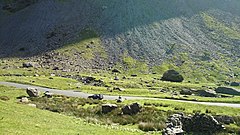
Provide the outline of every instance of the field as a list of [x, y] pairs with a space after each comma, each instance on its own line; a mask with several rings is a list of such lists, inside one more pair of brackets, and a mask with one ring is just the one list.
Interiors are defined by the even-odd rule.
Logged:
[[57, 134], [55, 135], [62, 134], [78, 134], [85, 135], [94, 134], [99, 135], [103, 133], [111, 135], [114, 134], [118, 135], [131, 134], [141, 134], [140, 132], [134, 133], [130, 131], [124, 131], [126, 130], [131, 130], [119, 127], [98, 125], [94, 124], [88, 123], [83, 119], [64, 115], [44, 110], [37, 109], [29, 106], [17, 103], [16, 97], [26, 95], [24, 91], [9, 87], [0, 86], [0, 97], [7, 96], [11, 99], [7, 101], [0, 100], [0, 104], [1, 108], [0, 113], [0, 130], [2, 135], [12, 135], [19, 134], [23, 135], [36, 134]]
[[[36, 104], [37, 108], [30, 107], [26, 104], [17, 103], [17, 97], [27, 96], [25, 90], [17, 89], [12, 87], [0, 86], [0, 95], [1, 99], [0, 103], [2, 108], [0, 112], [1, 114], [1, 130], [3, 134], [30, 134], [32, 133], [45, 134], [49, 133], [54, 134], [60, 133], [65, 134], [100, 134], [103, 132], [107, 134], [143, 134], [143, 132], [137, 128], [148, 131], [149, 130], [161, 130], [164, 126], [164, 122], [166, 121], [166, 117], [176, 112], [183, 112], [187, 114], [200, 113], [205, 113], [213, 115], [226, 115], [231, 116], [238, 120], [240, 115], [240, 108], [221, 107], [200, 105], [188, 103], [182, 103], [170, 101], [159, 101], [143, 100], [125, 101], [122, 103], [117, 103], [119, 107], [136, 102], [140, 103], [143, 108], [140, 114], [132, 116], [119, 115], [119, 109], [106, 115], [99, 113], [102, 104], [111, 103], [116, 104], [117, 101], [110, 101], [104, 100], [102, 101], [77, 98], [70, 98], [62, 96], [57, 96], [51, 99], [43, 98], [34, 98], [29, 102]], [[226, 125], [227, 131], [238, 132], [239, 128], [239, 122], [231, 125]], [[152, 127], [148, 128], [139, 126], [144, 122], [153, 123]], [[153, 115], [149, 115], [150, 112]], [[67, 123], [63, 125], [62, 123]]]

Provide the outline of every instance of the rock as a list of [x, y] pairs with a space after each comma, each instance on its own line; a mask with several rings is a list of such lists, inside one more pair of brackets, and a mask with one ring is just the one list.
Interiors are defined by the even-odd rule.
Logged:
[[56, 66], [55, 67], [54, 66], [52, 70], [59, 70], [60, 68]]
[[22, 65], [23, 68], [28, 68], [32, 67], [36, 68], [39, 67], [38, 63], [34, 62], [24, 62]]
[[141, 107], [139, 103], [132, 103], [134, 104], [128, 105], [123, 107], [122, 110], [123, 114], [132, 115], [137, 114], [139, 111], [140, 113]]
[[182, 124], [181, 120], [183, 116], [180, 114], [174, 114], [170, 116], [167, 121], [166, 124], [167, 127], [163, 130], [163, 135], [184, 135], [184, 132], [182, 128], [183, 124]]
[[217, 97], [217, 93], [215, 91], [211, 90], [198, 90], [197, 92], [199, 96], [208, 97]]
[[112, 72], [115, 73], [121, 73], [121, 71], [117, 69], [113, 69]]
[[36, 108], [37, 107], [36, 104], [28, 104], [28, 106]]
[[214, 90], [218, 93], [226, 94], [235, 95], [236, 95], [240, 96], [240, 90], [234, 89], [235, 88], [223, 87], [219, 87]]
[[117, 87], [114, 87], [113, 90], [124, 91], [125, 89]]
[[192, 95], [194, 92], [192, 90], [184, 89], [180, 91], [180, 94], [185, 95]]
[[225, 115], [218, 115], [213, 117], [219, 122], [223, 124], [227, 124], [227, 125], [235, 123], [234, 122], [234, 121], [233, 117]]
[[184, 80], [183, 76], [178, 73], [177, 71], [173, 70], [169, 70], [165, 72], [162, 77], [161, 80], [165, 81], [178, 82], [182, 82]]
[[27, 88], [26, 91], [30, 98], [31, 97], [38, 97], [40, 95], [39, 91], [35, 88]]
[[214, 117], [210, 115], [200, 114], [196, 114], [193, 116], [186, 116], [183, 114], [173, 114], [168, 118], [166, 123], [167, 127], [163, 130], [163, 134], [166, 135], [182, 135], [186, 133], [184, 132], [195, 134], [193, 133], [209, 134], [213, 134], [217, 132], [222, 131], [224, 128], [224, 126], [217, 121]]
[[105, 114], [110, 112], [118, 107], [116, 104], [103, 104], [102, 107], [102, 113], [104, 113]]
[[38, 74], [34, 74], [34, 77], [39, 77], [39, 75]]
[[183, 125], [183, 130], [187, 132], [204, 133], [209, 134], [213, 134], [217, 132], [222, 131], [224, 128], [224, 126], [217, 121], [213, 116], [204, 114], [195, 114], [194, 116], [185, 118], [183, 117], [182, 121]]
[[116, 75], [114, 79], [115, 80], [119, 80], [119, 79]]
[[124, 100], [120, 95], [118, 99], [116, 99], [117, 103], [120, 103], [124, 101]]
[[51, 98], [53, 98], [51, 97], [55, 94], [48, 92], [50, 91], [46, 91], [45, 93], [44, 91], [44, 97]]
[[231, 81], [230, 86], [240, 86], [240, 82], [232, 82]]
[[27, 97], [22, 97], [20, 100], [20, 102], [24, 103], [28, 103], [29, 101]]
[[131, 77], [137, 77], [137, 75], [136, 74], [132, 74]]

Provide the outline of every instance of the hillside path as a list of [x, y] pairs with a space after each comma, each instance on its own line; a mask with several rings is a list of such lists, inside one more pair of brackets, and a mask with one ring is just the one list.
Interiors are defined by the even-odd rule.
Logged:
[[[42, 87], [38, 86], [30, 85], [26, 84], [22, 84], [10, 82], [0, 82], [0, 85], [12, 86], [18, 88], [25, 89], [29, 87], [37, 88], [39, 91], [43, 92], [48, 91], [55, 94], [63, 95], [73, 97], [77, 97], [86, 98], [91, 95], [94, 95], [92, 94], [78, 91], [70, 90], [62, 90], [47, 88]], [[171, 101], [187, 103], [190, 103], [206, 105], [215, 106], [225, 106], [229, 107], [240, 108], [240, 104], [228, 103], [209, 102], [204, 102], [190, 101], [178, 100], [170, 99], [152, 98], [144, 97], [126, 96], [122, 96], [123, 99], [130, 100], [140, 100], [144, 99], [145, 100], [154, 100]], [[114, 100], [118, 99], [118, 96], [116, 96], [104, 95], [104, 99], [107, 100]]]

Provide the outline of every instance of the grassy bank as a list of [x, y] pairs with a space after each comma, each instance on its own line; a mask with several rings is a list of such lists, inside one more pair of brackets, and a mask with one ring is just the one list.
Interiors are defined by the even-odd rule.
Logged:
[[142, 133], [137, 133], [126, 131], [118, 127], [102, 126], [93, 124], [89, 124], [82, 119], [67, 116], [56, 113], [54, 113], [47, 111], [34, 108], [29, 106], [16, 103], [17, 100], [16, 97], [26, 95], [24, 91], [9, 87], [0, 86], [0, 96], [7, 96], [11, 100], [5, 101], [0, 100], [0, 107], [1, 105], [0, 114], [0, 130], [2, 135], [12, 135], [19, 134], [23, 135], [36, 134], [57, 134], [55, 135], [64, 134], [80, 134], [82, 135], [97, 134], [101, 135], [102, 133], [111, 135], [114, 134], [120, 135], [129, 134], [140, 134]]

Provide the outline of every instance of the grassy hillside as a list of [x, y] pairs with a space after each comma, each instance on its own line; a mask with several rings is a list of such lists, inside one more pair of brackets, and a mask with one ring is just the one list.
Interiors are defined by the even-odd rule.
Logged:
[[0, 100], [0, 104], [1, 108], [0, 113], [0, 127], [1, 135], [13, 135], [18, 134], [22, 135], [37, 134], [41, 135], [44, 134], [57, 134], [55, 135], [64, 134], [76, 134], [87, 135], [92, 134], [101, 135], [102, 133], [111, 135], [114, 134], [120, 135], [127, 134], [141, 134], [139, 133], [134, 133], [126, 131], [123, 131], [119, 129], [112, 129], [109, 127], [105, 127], [97, 125], [86, 123], [84, 120], [59, 114], [37, 109], [29, 106], [17, 103], [16, 97], [26, 95], [24, 91], [9, 87], [0, 86], [0, 96], [7, 96], [11, 99], [7, 101]]
[[[121, 107], [127, 104], [138, 102], [143, 107], [141, 112], [133, 116], [120, 114], [121, 109], [117, 109], [111, 113], [105, 114], [99, 113], [102, 104], [111, 103], [116, 104], [117, 101], [108, 101], [104, 100], [102, 101], [87, 99], [69, 97], [59, 96], [55, 96], [52, 98], [43, 98], [45, 97], [31, 98], [30, 104], [31, 103], [37, 104], [37, 108], [30, 107], [26, 104], [17, 102], [17, 97], [22, 96], [26, 96], [25, 90], [17, 89], [12, 87], [0, 86], [0, 103], [1, 107], [0, 114], [1, 114], [0, 121], [1, 121], [0, 126], [1, 134], [74, 134], [100, 134], [115, 134], [119, 135], [126, 134], [145, 134], [138, 129], [149, 131], [160, 131], [165, 125], [164, 123], [167, 116], [180, 111], [189, 114], [196, 113], [196, 112], [214, 115], [226, 115], [231, 116], [237, 121], [234, 124], [226, 125], [227, 129], [226, 132], [239, 132], [239, 108], [222, 107], [214, 106], [209, 106], [189, 103], [185, 103], [170, 101], [132, 100], [121, 102], [123, 103], [117, 103], [117, 105]], [[155, 123], [155, 125], [148, 124], [150, 125], [141, 128], [140, 126], [142, 122], [151, 123]], [[160, 132], [152, 132], [157, 134]], [[158, 127], [153, 128], [154, 126]]]

